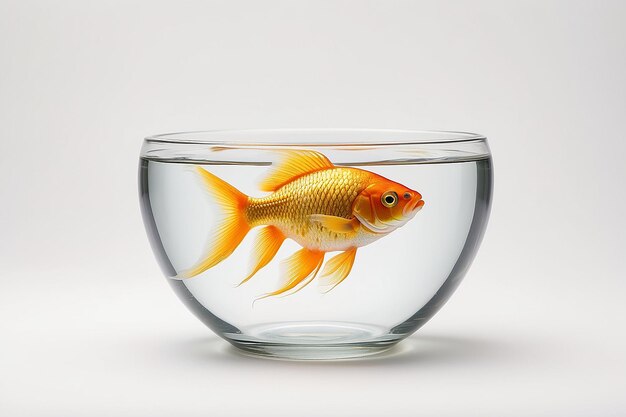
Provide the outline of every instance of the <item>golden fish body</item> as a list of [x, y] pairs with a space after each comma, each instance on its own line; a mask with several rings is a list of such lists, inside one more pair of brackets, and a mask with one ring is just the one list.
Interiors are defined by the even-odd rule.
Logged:
[[252, 269], [242, 283], [248, 280], [273, 259], [285, 239], [290, 238], [303, 248], [285, 260], [282, 275], [282, 287], [264, 296], [271, 296], [301, 289], [316, 276], [321, 267], [327, 252], [342, 251], [326, 262], [322, 274], [322, 285], [331, 290], [347, 277], [352, 267], [357, 249], [393, 232], [411, 219], [424, 205], [420, 193], [369, 171], [353, 168], [335, 167], [322, 153], [306, 150], [284, 151], [285, 157], [262, 182], [260, 189], [272, 193], [262, 198], [248, 197], [232, 186], [199, 166], [198, 171], [208, 190], [222, 209], [224, 216], [221, 224], [215, 232], [216, 239], [209, 253], [192, 268], [178, 275], [182, 278], [193, 277], [218, 264], [233, 252], [252, 228], [261, 227], [256, 237], [252, 257]]
[[320, 214], [334, 216], [348, 219], [352, 217], [352, 206], [357, 196], [369, 185], [372, 174], [366, 171], [352, 168], [335, 168], [315, 172], [301, 177], [285, 185], [267, 197], [259, 198], [249, 198], [249, 205], [246, 211], [246, 217], [251, 226], [268, 225], [276, 226], [285, 236], [292, 239], [305, 248], [327, 252], [345, 250], [354, 247], [361, 247], [383, 236], [363, 228], [357, 228], [343, 233], [332, 230], [321, 223], [311, 219], [311, 215]]

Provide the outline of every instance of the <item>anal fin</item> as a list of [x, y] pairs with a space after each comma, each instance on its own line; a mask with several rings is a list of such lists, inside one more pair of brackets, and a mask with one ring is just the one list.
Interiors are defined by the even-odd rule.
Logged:
[[243, 284], [255, 275], [258, 271], [269, 263], [275, 256], [283, 242], [285, 237], [277, 227], [271, 225], [262, 228], [257, 235], [255, 241], [252, 256], [252, 261], [253, 267], [251, 271], [243, 281], [239, 285]]

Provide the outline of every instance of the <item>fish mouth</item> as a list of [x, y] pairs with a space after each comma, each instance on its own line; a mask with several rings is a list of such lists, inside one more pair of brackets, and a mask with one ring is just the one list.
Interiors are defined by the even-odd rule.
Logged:
[[425, 203], [423, 199], [419, 199], [410, 202], [406, 205], [403, 211], [404, 216], [405, 215], [409, 214], [413, 215], [419, 211], [423, 207]]

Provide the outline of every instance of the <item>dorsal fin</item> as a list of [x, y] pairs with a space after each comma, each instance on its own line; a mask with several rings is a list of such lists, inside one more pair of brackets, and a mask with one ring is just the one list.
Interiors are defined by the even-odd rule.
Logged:
[[330, 160], [320, 153], [312, 150], [282, 150], [283, 158], [268, 174], [265, 179], [261, 182], [260, 187], [261, 191], [275, 191], [287, 183], [292, 181], [298, 177], [310, 173], [335, 167]]

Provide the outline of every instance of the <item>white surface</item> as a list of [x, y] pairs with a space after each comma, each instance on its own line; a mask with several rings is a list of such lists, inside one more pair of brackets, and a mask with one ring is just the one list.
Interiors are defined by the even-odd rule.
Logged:
[[[89, 2], [1, 1], [0, 6], [0, 202], [0, 286], [0, 416], [211, 415], [453, 415], [623, 415], [626, 411], [623, 387], [626, 382], [624, 276], [626, 240], [623, 121], [626, 114], [626, 5], [622, 2], [347, 2]], [[309, 363], [265, 361], [237, 355], [192, 317], [167, 287], [150, 252], [139, 215], [135, 178], [141, 137], [167, 131], [238, 127], [335, 127], [460, 129], [487, 134], [495, 157], [496, 187], [492, 218], [479, 256], [458, 292], [433, 320], [389, 357], [359, 362]]]

